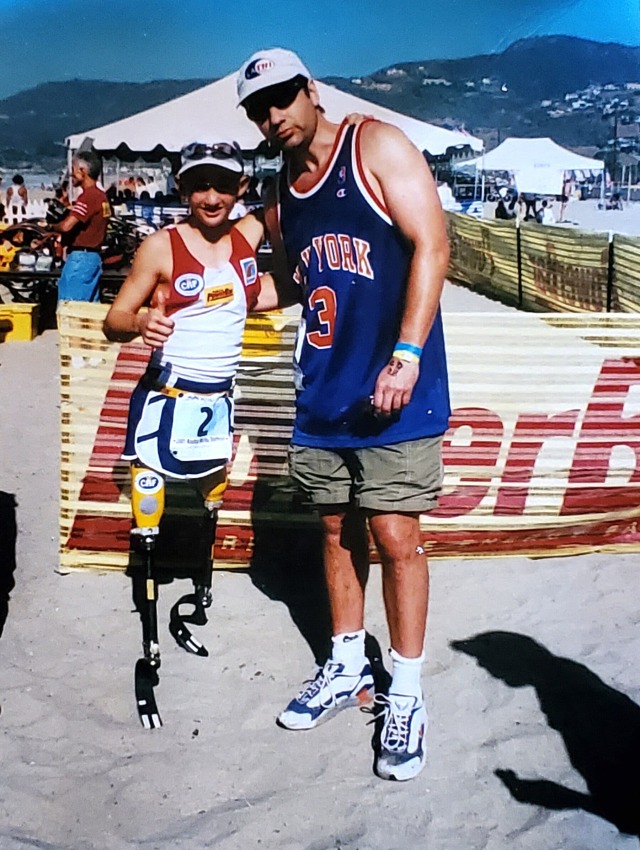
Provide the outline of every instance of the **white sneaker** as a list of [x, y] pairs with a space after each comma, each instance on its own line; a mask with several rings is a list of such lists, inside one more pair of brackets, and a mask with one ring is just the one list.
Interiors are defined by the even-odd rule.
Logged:
[[379, 749], [375, 767], [375, 771], [380, 778], [401, 781], [412, 779], [419, 774], [425, 765], [426, 757], [425, 737], [428, 721], [425, 707], [422, 698], [395, 694], [375, 696], [375, 703], [382, 706], [382, 729], [380, 734]]
[[323, 667], [319, 668], [315, 676], [299, 694], [294, 698], [277, 718], [278, 725], [290, 730], [311, 729], [333, 716], [342, 709], [352, 706], [365, 706], [372, 702], [374, 690], [374, 681], [368, 660], [357, 674], [347, 674], [342, 663], [329, 660]]

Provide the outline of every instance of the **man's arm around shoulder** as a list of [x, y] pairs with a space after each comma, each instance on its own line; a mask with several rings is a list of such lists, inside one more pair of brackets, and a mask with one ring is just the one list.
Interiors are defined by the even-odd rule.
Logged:
[[289, 273], [287, 260], [279, 225], [275, 185], [271, 185], [264, 198], [264, 209], [263, 214], [265, 233], [269, 239], [272, 251], [272, 272], [261, 276], [261, 292], [253, 311], [259, 312], [285, 307], [300, 302], [300, 293], [299, 289], [292, 280]]

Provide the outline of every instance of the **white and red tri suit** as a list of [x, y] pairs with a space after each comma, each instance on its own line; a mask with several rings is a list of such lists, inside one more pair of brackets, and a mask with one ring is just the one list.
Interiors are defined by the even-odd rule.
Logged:
[[[185, 417], [188, 408], [181, 398], [188, 395], [198, 406], [197, 397], [222, 396], [228, 408], [228, 428], [233, 430], [230, 393], [240, 357], [247, 312], [256, 304], [260, 289], [255, 251], [236, 226], [229, 231], [232, 248], [230, 259], [218, 268], [205, 267], [191, 254], [176, 227], [168, 228], [171, 243], [173, 266], [170, 285], [160, 284], [166, 295], [166, 312], [175, 323], [173, 332], [163, 347], [152, 352], [147, 371], [131, 396], [126, 442], [122, 458], [130, 460], [136, 459], [157, 472], [176, 478], [200, 478], [230, 459], [211, 450], [216, 456], [207, 457], [207, 428], [210, 421], [202, 406], [203, 419], [199, 422], [194, 418], [193, 440], [175, 418]], [[186, 449], [186, 460], [176, 451], [175, 440], [179, 430], [182, 442], [195, 445]], [[201, 452], [201, 457], [193, 458], [193, 452]], [[210, 442], [219, 449], [221, 443]]]

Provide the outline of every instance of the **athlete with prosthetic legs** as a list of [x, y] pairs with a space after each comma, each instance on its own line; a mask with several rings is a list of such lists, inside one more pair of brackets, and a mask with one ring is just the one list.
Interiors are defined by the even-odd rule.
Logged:
[[290, 470], [317, 506], [322, 521], [324, 565], [333, 625], [333, 652], [327, 663], [280, 715], [277, 722], [288, 729], [311, 729], [346, 706], [361, 704], [373, 695], [373, 677], [365, 655], [364, 600], [369, 567], [368, 528], [380, 556], [393, 671], [388, 694], [377, 694], [380, 734], [374, 770], [384, 779], [408, 780], [424, 767], [426, 719], [421, 680], [428, 593], [428, 569], [419, 529], [419, 515], [434, 508], [441, 485], [441, 441], [449, 416], [448, 382], [439, 301], [448, 262], [448, 247], [443, 215], [433, 180], [423, 156], [397, 128], [375, 121], [339, 125], [329, 122], [320, 107], [318, 90], [302, 60], [290, 51], [275, 49], [257, 52], [244, 63], [237, 75], [238, 101], [268, 141], [282, 151], [285, 165], [265, 210], [277, 274], [294, 280], [303, 307], [295, 354], [297, 401], [290, 457]]
[[[235, 142], [214, 144], [194, 143], [184, 148], [178, 178], [182, 194], [189, 202], [190, 214], [186, 221], [154, 233], [141, 244], [128, 275], [105, 319], [104, 332], [110, 340], [127, 341], [139, 335], [152, 351], [146, 371], [131, 397], [124, 458], [131, 461], [132, 481], [133, 537], [146, 554], [147, 571], [142, 614], [144, 658], [137, 663], [136, 682], [139, 716], [146, 727], [162, 725], [152, 693], [160, 663], [155, 607], [157, 590], [153, 572], [153, 554], [164, 507], [164, 483], [166, 478], [192, 481], [202, 495], [205, 508], [200, 545], [200, 568], [193, 595], [183, 597], [171, 610], [170, 631], [186, 650], [202, 655], [207, 651], [190, 633], [185, 623], [205, 624], [205, 610], [211, 603], [211, 574], [217, 515], [226, 486], [226, 467], [232, 451], [232, 387], [239, 359], [247, 312], [274, 308], [277, 299], [271, 276], [258, 277], [256, 253], [265, 229], [253, 214], [231, 222], [228, 216], [247, 185], [241, 153]], [[193, 604], [194, 615], [180, 616], [180, 604]], [[149, 310], [140, 309], [150, 301]]]

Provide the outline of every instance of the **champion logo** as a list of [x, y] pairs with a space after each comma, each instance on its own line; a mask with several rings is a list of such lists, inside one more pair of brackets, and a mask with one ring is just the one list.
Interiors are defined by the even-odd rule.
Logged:
[[336, 193], [336, 197], [341, 198], [342, 198], [346, 197], [347, 193], [345, 187], [338, 189]]
[[263, 74], [274, 67], [275, 63], [271, 59], [265, 58], [258, 58], [248, 65], [245, 71], [245, 78], [248, 80], [254, 79]]

